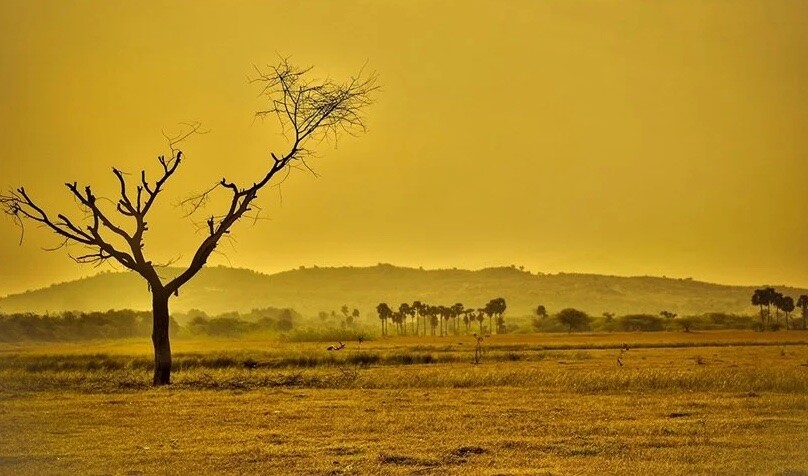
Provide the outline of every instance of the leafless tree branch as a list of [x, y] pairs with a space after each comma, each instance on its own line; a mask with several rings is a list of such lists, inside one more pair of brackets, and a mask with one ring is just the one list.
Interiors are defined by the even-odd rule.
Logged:
[[230, 194], [229, 205], [224, 213], [210, 216], [206, 221], [207, 235], [200, 244], [188, 269], [165, 286], [170, 291], [180, 287], [192, 277], [204, 264], [216, 248], [218, 241], [229, 233], [232, 226], [253, 209], [253, 202], [264, 187], [281, 172], [279, 183], [283, 183], [293, 168], [301, 167], [314, 173], [313, 169], [305, 162], [305, 157], [309, 152], [305, 145], [311, 140], [335, 139], [341, 133], [353, 134], [365, 130], [363, 111], [372, 103], [372, 96], [378, 90], [376, 74], [365, 75], [363, 71], [345, 83], [337, 83], [329, 79], [321, 80], [308, 78], [312, 68], [300, 68], [291, 64], [286, 58], [265, 72], [256, 67], [257, 77], [250, 82], [261, 85], [260, 94], [268, 99], [269, 107], [257, 113], [257, 117], [276, 116], [283, 131], [287, 131], [292, 137], [288, 151], [283, 156], [270, 151], [272, 162], [267, 172], [250, 186], [243, 187], [224, 178], [213, 188], [187, 199], [185, 203], [191, 214], [201, 209], [209, 200], [209, 196], [220, 189]]
[[[187, 123], [183, 131], [173, 136], [163, 133], [171, 154], [158, 156], [159, 169], [155, 179], [149, 179], [145, 169], [140, 171], [139, 181], [132, 186], [129, 176], [118, 168], [111, 169], [118, 186], [118, 198], [112, 202], [112, 209], [129, 224], [124, 227], [104, 208], [90, 186], [80, 187], [76, 181], [64, 184], [86, 215], [83, 222], [78, 222], [61, 213], [53, 218], [21, 188], [0, 195], [0, 206], [21, 228], [24, 221], [33, 221], [50, 229], [64, 240], [60, 247], [75, 243], [88, 247], [88, 253], [73, 257], [77, 262], [99, 264], [111, 259], [141, 274], [148, 282], [151, 289], [174, 293], [202, 268], [222, 238], [228, 238], [233, 225], [246, 216], [255, 223], [260, 217], [261, 210], [254, 202], [261, 190], [277, 178], [275, 185], [281, 185], [293, 168], [316, 174], [306, 161], [309, 142], [336, 139], [341, 133], [354, 134], [365, 129], [364, 112], [378, 88], [376, 74], [361, 73], [341, 84], [329, 79], [310, 78], [312, 67], [300, 68], [281, 58], [279, 63], [263, 71], [256, 67], [257, 76], [250, 81], [261, 86], [260, 93], [267, 101], [269, 107], [256, 113], [256, 117], [275, 116], [291, 141], [285, 154], [270, 153], [271, 160], [267, 170], [250, 185], [243, 186], [224, 178], [205, 191], [180, 202], [189, 216], [206, 207], [212, 194], [221, 191], [227, 195], [229, 204], [220, 213], [209, 215], [202, 226], [206, 233], [185, 271], [164, 285], [155, 270], [155, 265], [143, 255], [144, 235], [148, 230], [147, 215], [185, 157], [178, 146], [192, 134], [206, 134], [199, 123]], [[118, 247], [113, 243], [126, 243], [128, 250]]]

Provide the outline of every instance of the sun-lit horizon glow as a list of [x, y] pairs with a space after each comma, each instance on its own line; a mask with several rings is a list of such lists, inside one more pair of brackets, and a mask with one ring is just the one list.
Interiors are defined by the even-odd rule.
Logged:
[[[157, 155], [167, 152], [163, 133], [175, 133], [186, 122], [199, 121], [211, 132], [191, 137], [182, 147], [187, 159], [157, 206], [146, 242], [150, 259], [187, 263], [202, 235], [174, 204], [222, 178], [250, 183], [288, 143], [274, 122], [253, 117], [263, 104], [249, 77], [281, 56], [314, 68], [315, 75], [344, 78], [364, 67], [379, 74], [381, 89], [367, 115], [368, 132], [320, 145], [311, 163], [319, 176], [296, 170], [282, 186], [262, 193], [263, 221], [240, 224], [210, 264], [243, 267], [270, 274], [303, 266], [372, 266], [379, 262], [408, 267], [476, 269], [513, 264], [534, 272], [666, 276], [727, 284], [808, 286], [808, 140], [804, 137], [808, 119], [808, 6], [796, 1], [625, 3], [508, 1], [435, 2], [418, 1], [356, 2], [240, 2], [237, 7], [214, 1], [151, 2], [144, 4], [95, 1], [68, 3], [37, 1], [0, 3], [0, 66], [5, 82], [0, 98], [6, 109], [0, 117], [0, 188], [23, 186], [51, 211], [80, 216], [62, 183], [92, 184], [98, 195], [115, 196], [113, 165], [136, 175], [142, 167], [155, 172]], [[26, 226], [24, 243], [10, 219], [0, 216], [0, 296], [95, 274], [100, 269], [74, 264], [65, 251], [43, 252], [60, 242], [46, 231]]]

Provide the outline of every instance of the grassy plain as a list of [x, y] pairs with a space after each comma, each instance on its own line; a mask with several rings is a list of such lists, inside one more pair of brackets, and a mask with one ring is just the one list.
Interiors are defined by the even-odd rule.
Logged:
[[385, 339], [361, 344], [352, 341], [342, 352], [326, 352], [324, 344], [218, 340], [174, 342], [177, 370], [170, 388], [149, 388], [149, 342], [111, 341], [77, 344], [29, 344], [0, 346], [0, 474], [706, 474], [808, 474], [808, 332], [761, 333], [732, 331], [690, 333], [635, 333], [592, 335], [512, 335], [487, 338], [481, 365], [472, 365], [473, 339], [466, 337]]

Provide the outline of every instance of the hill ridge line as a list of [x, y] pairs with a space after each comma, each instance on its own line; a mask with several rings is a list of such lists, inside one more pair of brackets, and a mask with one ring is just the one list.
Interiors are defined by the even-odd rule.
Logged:
[[[395, 304], [417, 300], [438, 304], [461, 302], [468, 306], [478, 307], [494, 297], [505, 297], [510, 313], [526, 315], [541, 304], [551, 311], [566, 307], [575, 307], [597, 315], [604, 312], [627, 313], [658, 313], [663, 310], [686, 314], [712, 312], [755, 313], [750, 297], [755, 285], [735, 285], [661, 276], [623, 276], [588, 273], [533, 273], [511, 266], [489, 267], [476, 270], [457, 268], [423, 269], [381, 263], [374, 266], [308, 266], [270, 274], [247, 268], [216, 266], [205, 268], [180, 291], [180, 297], [172, 300], [172, 309], [178, 311], [196, 308], [211, 313], [249, 310], [262, 307], [291, 307], [308, 316], [337, 309], [344, 304], [359, 308], [364, 314], [373, 314], [379, 301]], [[90, 311], [127, 308], [145, 310], [149, 308], [150, 300], [146, 285], [136, 273], [124, 271], [105, 271], [94, 275], [0, 298], [0, 313], [31, 312]], [[795, 297], [808, 291], [792, 286], [778, 286], [779, 290]], [[164, 268], [160, 273], [167, 276], [180, 272], [181, 268]]]

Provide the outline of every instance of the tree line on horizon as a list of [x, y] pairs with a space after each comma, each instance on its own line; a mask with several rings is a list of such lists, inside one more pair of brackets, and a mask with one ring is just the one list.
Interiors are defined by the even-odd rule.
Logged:
[[[770, 330], [775, 331], [781, 328], [781, 316], [784, 317], [785, 330], [797, 329], [797, 325], [791, 325], [791, 313], [797, 308], [801, 309], [802, 330], [808, 330], [808, 295], [800, 295], [796, 302], [792, 297], [782, 294], [770, 286], [754, 290], [751, 299], [752, 304], [759, 307], [759, 323], [754, 323], [752, 317], [718, 312], [705, 313], [699, 316], [685, 316], [677, 318], [679, 314], [666, 310], [661, 311], [658, 316], [650, 314], [631, 314], [620, 316], [605, 311], [601, 317], [593, 317], [578, 309], [568, 308], [559, 311], [551, 320], [545, 305], [539, 305], [534, 311], [532, 326], [535, 332], [554, 332], [564, 328], [568, 332], [585, 330], [612, 331], [658, 331], [679, 329], [689, 333], [694, 328], [705, 329], [754, 329], [760, 331]], [[772, 318], [772, 308], [774, 308], [774, 322]]]
[[[152, 330], [152, 313], [148, 311], [137, 311], [128, 309], [99, 312], [65, 312], [57, 314], [16, 313], [10, 314], [0, 314], [0, 342], [39, 341], [69, 341], [99, 339], [148, 338]], [[232, 337], [253, 333], [273, 333], [290, 331], [301, 315], [292, 309], [265, 308], [255, 309], [245, 315], [233, 312], [210, 316], [203, 311], [193, 309], [185, 313], [176, 313], [171, 316], [171, 336]]]
[[532, 332], [569, 332], [583, 331], [606, 332], [646, 332], [708, 330], [731, 329], [748, 330], [757, 329], [755, 316], [741, 315], [719, 312], [712, 312], [699, 315], [680, 316], [676, 313], [666, 310], [661, 311], [657, 314], [650, 314], [644, 313], [620, 315], [610, 312], [604, 312], [599, 316], [593, 316], [581, 310], [573, 308], [565, 308], [556, 313], [551, 315], [543, 305], [539, 305], [534, 311], [532, 322]]
[[[397, 334], [403, 336], [409, 335], [416, 336], [443, 336], [451, 334], [457, 335], [462, 333], [469, 334], [476, 320], [480, 335], [491, 331], [496, 323], [496, 333], [501, 334], [507, 331], [505, 324], [504, 316], [507, 306], [505, 299], [500, 297], [492, 299], [481, 308], [465, 308], [464, 304], [458, 302], [450, 306], [440, 305], [432, 305], [416, 300], [411, 303], [401, 303], [396, 311], [384, 302], [377, 304], [376, 310], [381, 323], [381, 336], [389, 336], [388, 319], [394, 324]], [[410, 329], [408, 333], [406, 318], [410, 318]], [[488, 317], [488, 326], [484, 328], [483, 323]]]
[[[751, 297], [751, 304], [759, 307], [760, 326], [760, 330], [777, 330], [780, 326], [781, 311], [783, 313], [786, 330], [790, 329], [790, 322], [791, 314], [798, 306], [801, 310], [803, 325], [803, 330], [808, 329], [808, 295], [803, 294], [799, 296], [796, 302], [791, 296], [784, 295], [772, 287], [764, 287], [755, 290]], [[772, 307], [774, 307], [776, 320], [772, 323]]]
[[[0, 341], [5, 342], [32, 341], [69, 341], [99, 339], [140, 338], [148, 338], [151, 332], [152, 316], [151, 312], [126, 310], [111, 310], [104, 312], [67, 312], [56, 314], [17, 313], [9, 314], [0, 314]], [[180, 327], [176, 320], [172, 317], [171, 328], [172, 334], [176, 335]]]
[[[666, 309], [657, 314], [630, 314], [618, 316], [608, 311], [596, 317], [574, 308], [565, 308], [552, 315], [544, 305], [537, 306], [527, 328], [513, 321], [506, 326], [504, 314], [507, 306], [503, 298], [492, 299], [481, 308], [467, 308], [460, 302], [451, 306], [427, 304], [419, 301], [400, 304], [395, 310], [384, 302], [376, 307], [381, 326], [381, 336], [389, 336], [392, 332], [388, 324], [393, 323], [395, 336], [444, 336], [476, 333], [482, 336], [490, 333], [559, 332], [591, 331], [602, 332], [647, 332], [680, 330], [743, 329], [768, 330], [808, 328], [808, 296], [802, 295], [795, 301], [770, 287], [764, 287], [753, 292], [751, 303], [759, 308], [758, 316], [715, 312], [683, 317]], [[335, 311], [318, 313], [319, 319], [305, 318], [293, 309], [267, 308], [253, 310], [248, 313], [230, 312], [212, 315], [197, 309], [171, 314], [171, 331], [173, 337], [236, 337], [251, 334], [269, 334], [296, 341], [323, 341], [352, 339], [361, 335], [365, 340], [375, 334], [360, 320], [360, 310], [345, 304]], [[101, 312], [67, 312], [56, 314], [19, 313], [7, 314], [0, 313], [0, 342], [35, 341], [71, 341], [95, 339], [146, 338], [150, 335], [152, 313], [124, 309]], [[793, 321], [792, 312], [801, 308], [802, 326]]]

